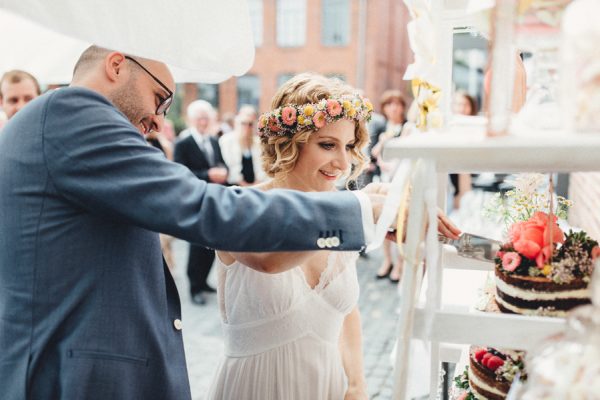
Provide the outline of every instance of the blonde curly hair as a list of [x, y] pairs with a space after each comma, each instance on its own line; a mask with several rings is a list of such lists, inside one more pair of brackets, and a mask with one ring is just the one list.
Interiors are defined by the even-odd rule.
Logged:
[[[319, 100], [357, 94], [355, 89], [336, 78], [327, 78], [321, 75], [312, 73], [303, 73], [293, 77], [282, 85], [273, 97], [271, 109], [275, 109], [282, 106], [291, 104], [300, 105], [310, 103], [317, 103]], [[265, 136], [261, 137], [262, 157], [262, 166], [268, 176], [276, 179], [285, 176], [291, 172], [295, 166], [302, 147], [307, 142], [314, 131], [307, 129], [298, 132], [291, 137], [285, 136]], [[353, 180], [357, 178], [365, 167], [367, 161], [362, 151], [369, 141], [369, 135], [363, 120], [355, 124], [355, 146], [350, 150], [353, 168], [348, 180]]]

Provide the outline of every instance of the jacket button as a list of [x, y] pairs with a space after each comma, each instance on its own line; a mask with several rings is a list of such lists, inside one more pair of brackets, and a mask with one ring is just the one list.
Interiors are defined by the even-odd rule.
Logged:
[[176, 330], [181, 331], [183, 326], [182, 325], [182, 321], [179, 319], [175, 319], [173, 322], [173, 324]]
[[326, 247], [326, 239], [324, 238], [319, 238], [317, 241], [317, 246], [322, 249]]
[[333, 237], [331, 238], [332, 246], [335, 247], [339, 247], [340, 243], [340, 241], [338, 237]]
[[333, 238], [329, 237], [325, 239], [326, 246], [327, 248], [331, 248], [333, 244], [332, 239]]

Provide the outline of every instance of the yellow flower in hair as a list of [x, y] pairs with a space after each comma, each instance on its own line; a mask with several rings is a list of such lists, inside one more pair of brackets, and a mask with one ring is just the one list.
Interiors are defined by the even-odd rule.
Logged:
[[344, 109], [345, 110], [347, 111], [348, 110], [353, 107], [352, 106], [352, 105], [350, 101], [348, 100], [344, 100], [342, 104]]
[[347, 110], [347, 115], [352, 118], [356, 115], [356, 109], [352, 107]]
[[300, 125], [304, 125], [305, 123], [305, 117], [302, 115], [298, 115], [297, 120], [298, 124]]
[[306, 105], [303, 111], [305, 116], [310, 117], [313, 115], [314, 111], [314, 109], [312, 105]]

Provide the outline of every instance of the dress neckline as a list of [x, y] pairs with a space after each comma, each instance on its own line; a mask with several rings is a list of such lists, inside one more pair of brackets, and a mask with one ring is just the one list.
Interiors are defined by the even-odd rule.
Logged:
[[332, 279], [328, 280], [327, 276], [333, 265], [334, 258], [336, 254], [336, 252], [331, 251], [327, 258], [327, 263], [325, 268], [321, 272], [318, 280], [314, 287], [311, 287], [307, 279], [306, 275], [300, 266], [294, 267], [300, 275], [306, 289], [313, 293], [319, 293], [329, 286], [329, 284], [335, 280], [341, 273], [336, 274]]

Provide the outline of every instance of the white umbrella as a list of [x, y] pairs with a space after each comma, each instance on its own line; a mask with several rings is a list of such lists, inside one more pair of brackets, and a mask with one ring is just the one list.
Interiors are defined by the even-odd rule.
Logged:
[[251, 66], [254, 60], [254, 46], [247, 4], [245, 0], [59, 0], [0, 0], [0, 72], [16, 68], [27, 70], [46, 83], [70, 82], [72, 69], [80, 53], [91, 43], [139, 56], [161, 61], [169, 64], [177, 82], [202, 82], [213, 83], [244, 74]]

